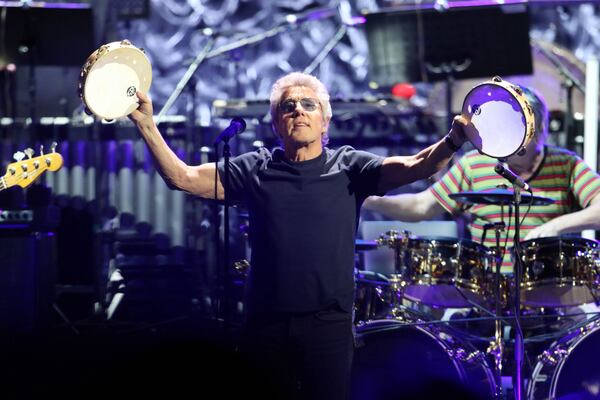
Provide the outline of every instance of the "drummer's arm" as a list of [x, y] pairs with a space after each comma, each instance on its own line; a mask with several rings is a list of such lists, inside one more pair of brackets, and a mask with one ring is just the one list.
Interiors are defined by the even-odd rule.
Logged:
[[577, 232], [588, 229], [600, 229], [600, 194], [596, 194], [590, 202], [588, 206], [584, 209], [557, 217], [532, 230], [526, 235], [525, 240], [541, 237], [558, 236], [562, 234]]
[[[128, 116], [136, 125], [155, 160], [158, 171], [170, 188], [181, 190], [205, 198], [214, 198], [215, 182], [215, 163], [207, 163], [196, 166], [191, 166], [182, 161], [170, 148], [160, 133], [153, 119], [152, 103], [148, 97], [142, 93], [137, 92], [140, 103], [139, 108]], [[222, 200], [224, 191], [223, 187], [219, 179], [217, 179], [217, 198]]]
[[380, 213], [388, 218], [408, 222], [416, 222], [431, 219], [442, 214], [445, 210], [440, 204], [430, 190], [428, 189], [418, 193], [402, 194], [390, 196], [371, 196], [367, 198], [363, 204], [363, 208]]
[[[455, 151], [463, 145], [466, 140], [463, 128], [468, 122], [463, 116], [456, 116], [453, 121], [452, 127], [450, 131], [444, 138], [416, 154], [411, 156], [398, 156], [386, 157], [382, 164], [378, 186], [379, 192], [386, 192], [401, 186], [418, 180], [427, 178], [439, 171], [450, 161]], [[448, 137], [451, 143], [447, 143]]]

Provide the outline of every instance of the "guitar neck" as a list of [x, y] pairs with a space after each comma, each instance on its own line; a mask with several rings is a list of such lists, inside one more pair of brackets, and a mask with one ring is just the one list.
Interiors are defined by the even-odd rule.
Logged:
[[0, 191], [2, 191], [6, 189], [7, 189], [7, 187], [4, 177], [0, 177]]

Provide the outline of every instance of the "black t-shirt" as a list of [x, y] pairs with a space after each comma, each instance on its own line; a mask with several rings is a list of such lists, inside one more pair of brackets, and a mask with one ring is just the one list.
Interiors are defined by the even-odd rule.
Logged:
[[[247, 305], [249, 313], [294, 312], [308, 312], [336, 306], [350, 313], [354, 299], [354, 280], [353, 273], [355, 237], [361, 204], [368, 195], [376, 195], [382, 157], [345, 146], [336, 150], [326, 149], [317, 158], [296, 163], [285, 159], [283, 150], [278, 148], [271, 152], [264, 148], [231, 159], [230, 182], [227, 194], [232, 201], [243, 201], [249, 210], [249, 239], [252, 252], [250, 278]], [[224, 167], [220, 162], [218, 169], [223, 182]]]

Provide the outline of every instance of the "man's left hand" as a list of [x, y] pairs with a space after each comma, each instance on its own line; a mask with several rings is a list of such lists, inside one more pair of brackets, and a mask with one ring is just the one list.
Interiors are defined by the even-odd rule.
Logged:
[[552, 221], [548, 221], [542, 225], [535, 228], [528, 233], [523, 240], [528, 240], [542, 237], [559, 236], [560, 234], [559, 228], [556, 223]]
[[461, 115], [458, 115], [454, 117], [451, 128], [448, 134], [453, 142], [456, 146], [461, 147], [468, 139], [464, 131], [464, 129], [470, 122], [466, 117]]

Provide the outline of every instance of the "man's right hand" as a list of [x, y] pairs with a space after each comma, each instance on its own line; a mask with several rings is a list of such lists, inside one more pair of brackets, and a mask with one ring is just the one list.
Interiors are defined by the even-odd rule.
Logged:
[[136, 94], [138, 98], [138, 108], [128, 115], [129, 119], [135, 123], [135, 124], [139, 124], [143, 122], [148, 120], [153, 121], [153, 107], [151, 99], [145, 94], [137, 90]]

